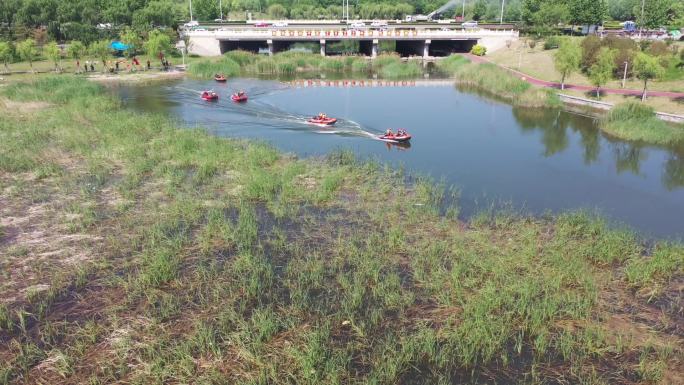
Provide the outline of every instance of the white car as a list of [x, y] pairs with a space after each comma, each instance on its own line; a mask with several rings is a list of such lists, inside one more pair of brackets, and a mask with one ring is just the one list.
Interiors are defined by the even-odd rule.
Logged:
[[471, 21], [473, 20], [462, 23], [462, 26], [465, 28], [477, 28], [478, 26], [478, 22], [476, 21]]
[[283, 21], [279, 21], [281, 22], [276, 22], [271, 26], [276, 27], [287, 27], [288, 25], [288, 23]]
[[364, 22], [353, 22], [351, 25], [352, 28], [365, 28], [366, 26]]
[[371, 27], [386, 27], [388, 26], [387, 22], [383, 21], [374, 21], [371, 23]]
[[199, 22], [195, 20], [189, 22], [185, 24], [184, 25], [184, 26], [190, 28], [190, 27], [194, 27], [199, 26]]

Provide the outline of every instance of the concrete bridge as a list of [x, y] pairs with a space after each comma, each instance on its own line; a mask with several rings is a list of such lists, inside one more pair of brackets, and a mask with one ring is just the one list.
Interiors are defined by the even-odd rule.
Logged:
[[345, 26], [323, 26], [302, 27], [262, 28], [257, 27], [247, 28], [243, 27], [237, 28], [225, 27], [211, 30], [200, 28], [183, 32], [189, 39], [188, 53], [203, 56], [217, 56], [229, 51], [240, 49], [254, 52], [267, 51], [270, 55], [287, 50], [295, 43], [314, 43], [319, 45], [322, 57], [327, 54], [326, 47], [332, 43], [344, 41], [358, 41], [360, 53], [372, 57], [378, 56], [380, 41], [391, 41], [396, 43], [396, 51], [402, 56], [420, 56], [424, 58], [444, 56], [460, 52], [468, 52], [476, 44], [484, 45], [491, 52], [504, 47], [507, 40], [517, 40], [519, 35], [517, 30], [511, 29], [411, 28], [397, 26], [381, 29], [352, 29]]
[[447, 79], [390, 80], [378, 79], [298, 79], [287, 83], [293, 87], [300, 88], [333, 87], [331, 88], [359, 88], [396, 87], [436, 87], [453, 86], [455, 81]]

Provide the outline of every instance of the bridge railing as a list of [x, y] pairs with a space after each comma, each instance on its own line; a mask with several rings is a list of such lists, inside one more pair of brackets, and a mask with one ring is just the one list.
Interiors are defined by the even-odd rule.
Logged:
[[437, 30], [391, 29], [385, 31], [377, 30], [332, 29], [236, 29], [223, 28], [218, 30], [198, 30], [185, 32], [189, 36], [226, 38], [265, 39], [310, 39], [314, 38], [329, 39], [358, 39], [362, 38], [387, 39], [409, 39], [413, 38], [438, 39], [492, 36], [518, 36], [518, 30], [461, 29], [445, 31]]

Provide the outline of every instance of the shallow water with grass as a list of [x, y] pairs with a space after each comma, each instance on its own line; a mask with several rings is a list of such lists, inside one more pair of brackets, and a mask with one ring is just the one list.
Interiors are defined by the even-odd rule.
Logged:
[[[344, 86], [343, 80], [331, 81], [324, 79], [287, 81], [232, 78], [225, 84], [187, 79], [169, 83], [140, 86], [122, 86], [115, 89], [130, 108], [147, 111], [163, 112], [179, 118], [190, 127], [206, 127], [216, 135], [261, 139], [302, 156], [323, 155], [340, 148], [351, 149], [355, 154], [404, 169], [409, 173], [427, 174], [459, 189], [462, 218], [492, 207], [502, 206], [535, 214], [580, 209], [595, 210], [617, 223], [624, 223], [649, 236], [680, 238], [684, 225], [684, 147], [667, 148], [617, 140], [600, 132], [596, 119], [556, 110], [519, 108], [454, 87], [448, 81], [427, 79], [402, 81], [359, 80]], [[410, 146], [401, 147], [378, 141], [373, 138], [388, 128], [404, 128], [414, 135]], [[319, 112], [325, 112], [342, 120], [331, 129], [306, 124], [305, 118]], [[251, 97], [247, 104], [232, 104], [228, 95], [238, 89], [244, 89]], [[212, 88], [220, 94], [219, 102], [207, 103], [199, 99], [199, 91]]]

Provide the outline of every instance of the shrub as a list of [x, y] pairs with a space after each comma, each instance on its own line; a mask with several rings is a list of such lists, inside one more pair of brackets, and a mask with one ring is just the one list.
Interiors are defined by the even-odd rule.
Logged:
[[387, 65], [394, 63], [401, 62], [401, 57], [397, 54], [382, 54], [375, 58], [373, 62], [373, 66], [375, 69], [379, 69]]
[[656, 117], [653, 108], [635, 101], [617, 104], [607, 115], [601, 123], [601, 129], [613, 136], [627, 140], [638, 141], [664, 145], [675, 144], [684, 140], [684, 131], [680, 128], [671, 126]]
[[602, 45], [600, 38], [594, 35], [590, 35], [583, 39], [581, 44], [582, 50], [582, 55], [581, 66], [583, 70], [586, 70], [592, 66], [595, 62], [599, 51]]
[[470, 53], [477, 56], [483, 56], [485, 55], [487, 50], [484, 46], [477, 44], [471, 49]]
[[335, 58], [326, 58], [320, 62], [320, 69], [326, 71], [335, 72], [339, 72], [344, 70], [345, 64], [342, 60]]
[[250, 52], [242, 50], [233, 50], [235, 51], [230, 51], [225, 54], [224, 53], [224, 57], [231, 59], [237, 63], [241, 66], [243, 66], [257, 62], [258, 56]]
[[278, 73], [283, 74], [293, 74], [296, 72], [297, 66], [295, 62], [291, 60], [287, 60], [289, 61], [284, 61], [277, 63], [277, 67]]
[[261, 58], [256, 64], [258, 73], [265, 74], [272, 74], [276, 73], [276, 63], [274, 59], [270, 58]]
[[406, 78], [419, 76], [422, 72], [420, 65], [415, 62], [410, 62], [404, 63], [400, 62], [396, 62], [385, 66], [381, 69], [380, 74], [385, 78]]
[[241, 66], [237, 62], [227, 57], [225, 57], [216, 62], [204, 61], [190, 64], [188, 70], [189, 73], [195, 76], [208, 79], [213, 77], [216, 73], [221, 73], [228, 76], [235, 76], [239, 74]]
[[549, 36], [544, 42], [543, 48], [546, 50], [554, 49], [559, 47], [559, 37], [557, 36]]
[[360, 60], [358, 60], [353, 62], [351, 68], [353, 72], [366, 72], [369, 70], [370, 66], [368, 61], [364, 59]]
[[648, 53], [654, 56], [666, 56], [670, 54], [670, 52], [666, 43], [662, 41], [654, 41], [656, 42], [652, 42], [648, 48], [647, 53]]
[[437, 62], [437, 67], [441, 70], [449, 74], [453, 74], [454, 73], [465, 64], [469, 63], [469, 61], [466, 57], [459, 55], [450, 55], [450, 56], [441, 60]]

